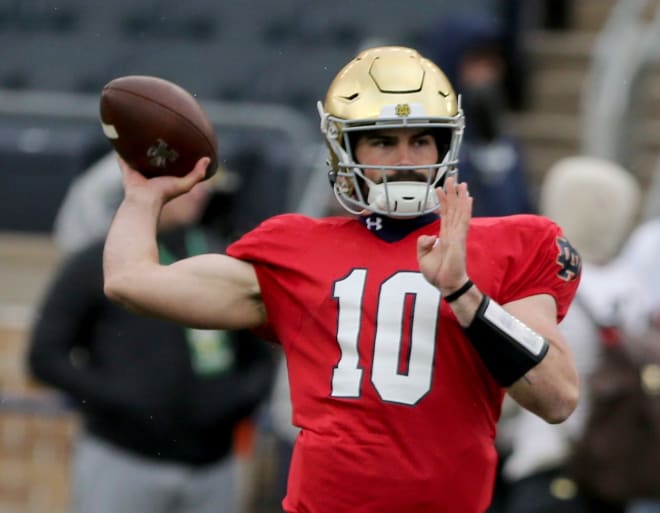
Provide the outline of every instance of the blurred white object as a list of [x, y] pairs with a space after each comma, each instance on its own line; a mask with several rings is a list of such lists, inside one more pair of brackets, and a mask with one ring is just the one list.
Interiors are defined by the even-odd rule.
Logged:
[[123, 189], [120, 169], [114, 152], [110, 152], [73, 181], [58, 211], [54, 225], [54, 238], [59, 249], [66, 253], [71, 253], [106, 235], [115, 212], [123, 198]]
[[635, 177], [623, 167], [610, 161], [598, 158], [585, 156], [572, 156], [558, 161], [548, 170], [542, 186], [540, 198], [540, 209], [542, 214], [552, 219], [562, 227], [566, 236], [581, 254], [584, 260], [596, 264], [608, 262], [616, 255], [632, 228], [638, 214], [641, 197], [641, 188]]

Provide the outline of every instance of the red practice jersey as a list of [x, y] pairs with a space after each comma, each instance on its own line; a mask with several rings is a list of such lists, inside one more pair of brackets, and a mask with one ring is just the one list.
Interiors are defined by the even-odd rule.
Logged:
[[[368, 230], [358, 219], [344, 218], [313, 219], [298, 215], [281, 215], [268, 220], [228, 248], [228, 255], [254, 263], [269, 321], [259, 334], [281, 344], [286, 354], [293, 407], [293, 423], [302, 429], [295, 445], [284, 508], [290, 513], [484, 513], [490, 501], [496, 468], [495, 433], [504, 394], [466, 338], [449, 305], [441, 299], [441, 293], [420, 274], [415, 245], [420, 234], [437, 234], [441, 223], [437, 219], [395, 242], [386, 242]], [[555, 224], [543, 217], [526, 215], [472, 220], [467, 243], [467, 272], [480, 289], [501, 304], [535, 294], [550, 294], [557, 302], [559, 319], [564, 316], [577, 287], [580, 261]]]

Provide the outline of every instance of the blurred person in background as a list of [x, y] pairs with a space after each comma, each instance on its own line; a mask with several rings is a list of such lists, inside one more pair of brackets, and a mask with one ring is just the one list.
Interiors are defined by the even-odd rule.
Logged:
[[475, 199], [473, 216], [499, 216], [522, 213], [529, 213], [535, 210], [527, 181], [527, 174], [521, 142], [508, 131], [505, 120], [507, 108], [505, 75], [506, 71], [505, 35], [500, 20], [485, 13], [469, 11], [450, 12], [444, 16], [429, 38], [429, 55], [447, 74], [461, 96], [461, 104], [467, 121], [460, 156], [460, 177], [470, 184], [471, 193]]
[[509, 513], [623, 513], [623, 505], [610, 503], [602, 498], [589, 495], [577, 488], [570, 475], [568, 466], [573, 444], [580, 437], [589, 407], [589, 395], [585, 389], [588, 378], [598, 362], [601, 345], [600, 326], [619, 326], [631, 335], [638, 335], [643, 327], [648, 308], [642, 284], [632, 279], [635, 267], [629, 259], [624, 267], [619, 265], [617, 257], [637, 219], [641, 194], [640, 186], [634, 176], [625, 169], [612, 162], [587, 156], [573, 156], [558, 161], [548, 170], [542, 185], [540, 199], [541, 213], [559, 224], [583, 257], [582, 279], [574, 302], [559, 327], [569, 341], [581, 379], [581, 400], [575, 413], [562, 425], [550, 425], [520, 409], [507, 425], [510, 453], [504, 464], [503, 476], [507, 484], [505, 506], [498, 511]]
[[[635, 279], [646, 294], [649, 302], [649, 316], [640, 323], [642, 325], [647, 324], [657, 337], [650, 341], [656, 344], [656, 354], [660, 354], [660, 210], [655, 216], [652, 215], [646, 220], [635, 228], [617, 259], [617, 264], [628, 273], [630, 277]], [[631, 501], [625, 513], [660, 513], [660, 498], [641, 498]], [[660, 196], [653, 193], [660, 193], [660, 188], [648, 193], [646, 200], [646, 213], [650, 214], [651, 210], [649, 203], [660, 202]], [[658, 462], [658, 472], [660, 472], [660, 462]], [[660, 172], [656, 176], [660, 177]], [[656, 180], [659, 185], [660, 180]]]
[[[233, 451], [236, 430], [269, 394], [274, 368], [270, 347], [247, 331], [232, 332], [190, 329], [167, 321], [135, 315], [109, 301], [103, 293], [102, 253], [105, 218], [100, 214], [86, 233], [97, 240], [66, 239], [67, 257], [47, 290], [31, 333], [28, 360], [29, 369], [37, 380], [62, 392], [82, 414], [82, 430], [75, 443], [72, 468], [73, 508], [74, 513], [237, 513], [244, 498], [239, 496], [240, 485]], [[211, 182], [202, 182], [164, 208], [159, 219], [158, 240], [162, 265], [169, 265], [182, 258], [223, 249], [223, 244], [197, 224], [210, 196]], [[84, 180], [100, 196], [105, 183], [113, 184], [113, 177], [99, 170], [109, 168], [107, 161]], [[69, 205], [69, 215], [77, 209], [82, 222], [86, 224], [84, 202]], [[121, 176], [115, 159], [114, 180]], [[112, 202], [118, 198], [113, 188]], [[88, 201], [93, 197], [75, 196]]]

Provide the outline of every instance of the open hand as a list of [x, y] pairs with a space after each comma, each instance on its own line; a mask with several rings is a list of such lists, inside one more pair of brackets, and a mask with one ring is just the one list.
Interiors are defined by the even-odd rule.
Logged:
[[466, 240], [472, 213], [473, 198], [469, 194], [466, 183], [457, 184], [455, 177], [447, 177], [444, 188], [437, 188], [436, 192], [440, 205], [441, 227], [439, 236], [422, 235], [418, 239], [417, 250], [420, 269], [426, 279], [444, 294], [448, 294], [456, 290], [464, 284], [468, 278], [466, 267]]

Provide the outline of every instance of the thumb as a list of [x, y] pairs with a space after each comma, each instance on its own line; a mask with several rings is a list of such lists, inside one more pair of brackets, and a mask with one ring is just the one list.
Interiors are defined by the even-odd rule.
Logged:
[[196, 183], [206, 178], [207, 174], [208, 167], [212, 160], [208, 157], [201, 157], [197, 162], [193, 170], [193, 175], [197, 178]]
[[211, 159], [207, 157], [201, 157], [196, 163], [194, 167], [188, 174], [183, 177], [182, 183], [183, 187], [187, 190], [191, 189], [194, 185], [202, 181], [206, 178], [206, 172], [207, 168], [210, 163]]

